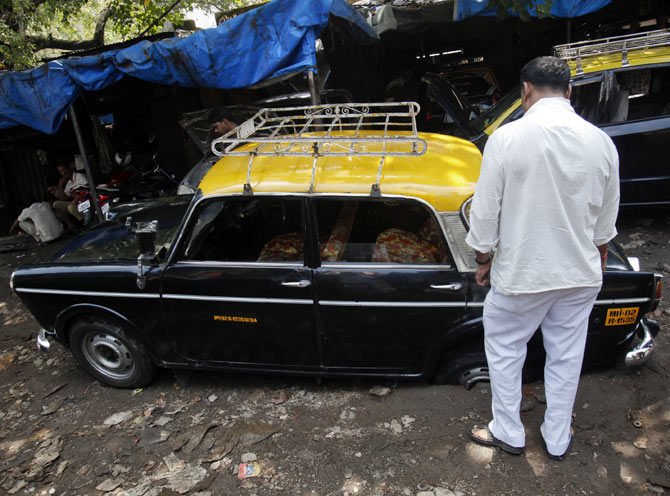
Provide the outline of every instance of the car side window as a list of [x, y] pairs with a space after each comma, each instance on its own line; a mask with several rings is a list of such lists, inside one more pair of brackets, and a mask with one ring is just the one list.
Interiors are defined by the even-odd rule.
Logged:
[[315, 199], [320, 256], [323, 263], [334, 262], [407, 264], [451, 264], [435, 215], [424, 204], [409, 200], [389, 200], [359, 199], [355, 200], [327, 199]]
[[598, 77], [580, 81], [574, 81], [572, 84], [571, 103], [576, 113], [586, 120], [594, 124], [598, 124], [602, 119], [598, 106], [600, 101], [600, 97], [602, 85], [602, 77]]
[[304, 241], [301, 200], [273, 197], [255, 198], [237, 198], [215, 199], [207, 202], [198, 207], [190, 226], [179, 259], [189, 261], [246, 262], [304, 262]]
[[615, 88], [611, 102], [608, 122], [623, 122], [657, 117], [666, 115], [670, 115], [670, 67], [623, 70], [615, 73]]

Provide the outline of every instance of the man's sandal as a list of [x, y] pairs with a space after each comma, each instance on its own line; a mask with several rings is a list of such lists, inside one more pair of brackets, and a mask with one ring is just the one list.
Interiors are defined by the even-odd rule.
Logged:
[[[469, 438], [480, 445], [487, 446], [497, 447], [504, 451], [513, 455], [521, 455], [524, 451], [524, 447], [514, 447], [496, 438], [491, 432], [487, 426], [475, 425], [469, 432]], [[480, 431], [484, 431], [484, 436], [480, 435]]]
[[548, 458], [554, 461], [564, 461], [568, 455], [573, 443], [574, 437], [573, 439], [574, 431], [571, 427], [570, 430], [570, 438], [569, 443], [565, 451], [562, 455], [552, 455], [548, 450], [543, 438], [544, 448], [546, 454]]

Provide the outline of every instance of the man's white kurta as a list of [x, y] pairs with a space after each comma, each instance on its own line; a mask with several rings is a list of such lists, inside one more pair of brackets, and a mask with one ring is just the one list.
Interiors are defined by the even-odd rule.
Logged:
[[[602, 282], [601, 262], [597, 246], [605, 244], [616, 236], [615, 224], [619, 199], [618, 154], [611, 140], [605, 133], [576, 114], [567, 99], [557, 97], [539, 99], [521, 119], [503, 126], [493, 133], [486, 145], [481, 171], [470, 213], [471, 227], [465, 242], [482, 254], [497, 249], [491, 271], [491, 284], [500, 293], [510, 295], [534, 293], [557, 289], [600, 286]], [[546, 143], [558, 144], [547, 148]]]

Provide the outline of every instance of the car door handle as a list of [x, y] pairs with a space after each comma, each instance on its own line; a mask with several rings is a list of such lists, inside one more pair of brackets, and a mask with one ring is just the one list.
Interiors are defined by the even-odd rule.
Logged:
[[301, 281], [293, 282], [281, 282], [282, 286], [290, 287], [303, 288], [307, 287], [311, 285], [311, 282], [308, 280], [299, 280]]
[[462, 289], [463, 285], [462, 283], [459, 282], [455, 283], [442, 285], [436, 284], [432, 284], [430, 287], [434, 289], [456, 291]]

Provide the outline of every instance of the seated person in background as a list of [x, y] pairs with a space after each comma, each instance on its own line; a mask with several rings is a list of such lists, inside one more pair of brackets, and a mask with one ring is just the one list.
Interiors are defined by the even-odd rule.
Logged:
[[235, 121], [231, 110], [226, 107], [216, 107], [209, 112], [209, 121], [211, 129], [215, 137], [219, 137], [236, 128], [238, 125]]
[[83, 220], [83, 214], [77, 210], [77, 201], [72, 198], [72, 190], [79, 186], [84, 186], [88, 185], [87, 177], [83, 174], [75, 171], [69, 166], [60, 165], [56, 168], [61, 176], [57, 185], [49, 186], [49, 191], [57, 198], [53, 203], [53, 209], [57, 217], [68, 229], [73, 230], [75, 226], [74, 220], [80, 221]]

